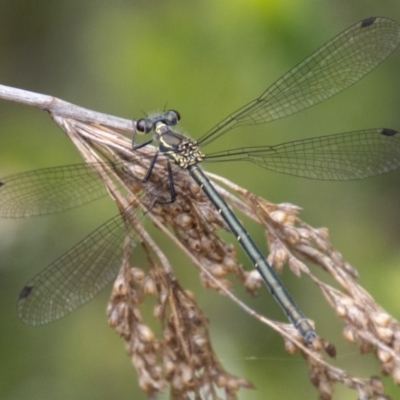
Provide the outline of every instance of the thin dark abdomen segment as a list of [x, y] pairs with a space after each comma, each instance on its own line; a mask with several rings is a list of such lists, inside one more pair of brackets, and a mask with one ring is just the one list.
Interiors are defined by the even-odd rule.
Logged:
[[259, 272], [272, 295], [285, 312], [289, 319], [299, 331], [306, 341], [310, 344], [317, 335], [305, 316], [296, 304], [288, 292], [284, 287], [282, 282], [271, 266], [267, 262], [264, 256], [258, 248], [245, 229], [236, 217], [227, 204], [218, 193], [200, 168], [196, 165], [191, 165], [188, 169], [193, 178], [214, 205], [225, 221], [250, 259], [252, 263]]

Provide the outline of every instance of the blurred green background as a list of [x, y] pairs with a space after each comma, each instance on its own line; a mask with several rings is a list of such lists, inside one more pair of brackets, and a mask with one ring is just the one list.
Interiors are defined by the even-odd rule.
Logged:
[[[359, 20], [371, 16], [387, 16], [400, 21], [400, 3], [395, 1], [310, 0], [128, 1], [44, 1], [0, 0], [0, 83], [55, 96], [88, 108], [128, 118], [137, 118], [166, 106], [180, 111], [182, 117], [181, 126], [195, 138], [233, 111], [257, 96], [270, 84], [332, 37]], [[21, 287], [45, 266], [116, 212], [110, 199], [59, 215], [25, 220], [0, 220], [0, 399], [146, 399], [136, 384], [136, 375], [124, 350], [124, 344], [107, 325], [105, 310], [109, 289], [89, 304], [62, 320], [41, 328], [27, 327], [18, 320], [15, 303]], [[360, 282], [388, 312], [400, 319], [400, 212], [400, 171], [364, 181], [341, 183], [311, 181], [262, 171], [250, 165], [226, 165], [207, 167], [273, 202], [291, 202], [304, 208], [301, 217], [313, 226], [328, 226], [333, 244], [360, 273]], [[301, 357], [289, 357], [282, 349], [282, 342], [278, 335], [245, 314], [227, 299], [200, 287], [197, 269], [166, 241], [164, 246], [182, 282], [196, 293], [197, 300], [210, 317], [212, 335], [217, 352], [228, 371], [252, 380], [258, 390], [240, 392], [239, 399], [317, 399]], [[400, 49], [384, 63], [354, 87], [322, 104], [281, 121], [239, 131], [224, 139], [217, 145], [239, 147], [251, 138], [251, 145], [278, 143], [301, 138], [374, 127], [400, 128]], [[32, 169], [80, 162], [80, 158], [73, 146], [45, 113], [22, 105], [0, 101], [0, 176]], [[379, 373], [372, 356], [359, 356], [356, 347], [347, 346], [341, 338], [341, 325], [311, 284], [286, 272], [284, 281], [308, 316], [316, 320], [318, 332], [336, 344], [339, 352], [337, 363], [351, 373], [366, 376]], [[238, 286], [234, 290], [251, 306], [273, 318], [286, 320], [264, 288], [257, 299], [250, 299]], [[265, 250], [264, 234], [256, 225], [248, 224], [248, 230]], [[335, 399], [355, 399], [357, 394], [340, 388]], [[399, 399], [400, 389], [386, 380], [389, 395]], [[241, 261], [249, 265], [243, 254], [239, 252]]]

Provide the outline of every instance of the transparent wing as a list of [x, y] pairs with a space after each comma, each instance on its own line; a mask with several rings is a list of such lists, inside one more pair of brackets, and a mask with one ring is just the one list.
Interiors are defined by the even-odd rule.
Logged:
[[206, 161], [218, 162], [233, 161], [250, 161], [264, 168], [277, 172], [314, 179], [327, 180], [343, 180], [360, 179], [373, 176], [393, 170], [400, 166], [400, 132], [385, 128], [370, 129], [324, 136], [280, 144], [275, 146], [251, 147], [223, 151], [207, 155]]
[[385, 18], [374, 18], [366, 19], [350, 27], [328, 42], [282, 77], [271, 86], [259, 97], [233, 113], [200, 138], [198, 142], [204, 146], [228, 131], [238, 126], [265, 123], [285, 117], [312, 106], [342, 91], [358, 81], [372, 70], [394, 51], [400, 41], [400, 26], [395, 21]]
[[[22, 321], [30, 325], [40, 325], [49, 323], [64, 316], [92, 299], [109, 283], [115, 279], [121, 266], [124, 252], [124, 240], [128, 234], [120, 215], [118, 215], [101, 226], [51, 264], [30, 281], [21, 291], [18, 304], [18, 313]], [[130, 240], [130, 245], [133, 249], [139, 240], [137, 235], [133, 231], [129, 232]]]
[[104, 184], [90, 165], [86, 164], [77, 164], [36, 170], [10, 176], [0, 180], [0, 217], [10, 218], [25, 217], [48, 214], [76, 207], [95, 200], [107, 194]]

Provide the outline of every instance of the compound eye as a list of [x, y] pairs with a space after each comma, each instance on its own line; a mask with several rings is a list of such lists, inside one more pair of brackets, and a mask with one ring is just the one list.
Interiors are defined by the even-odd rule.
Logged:
[[180, 114], [175, 110], [168, 110], [164, 115], [164, 117], [162, 121], [167, 125], [169, 126], [176, 125], [177, 123], [180, 119]]
[[137, 131], [144, 133], [148, 133], [152, 131], [153, 127], [153, 123], [147, 119], [142, 118], [137, 121], [136, 126]]

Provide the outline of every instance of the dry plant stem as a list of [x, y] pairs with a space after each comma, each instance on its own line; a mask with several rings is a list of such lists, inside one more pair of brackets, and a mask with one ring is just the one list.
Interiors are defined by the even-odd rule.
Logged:
[[[299, 349], [308, 363], [313, 384], [317, 387], [321, 399], [332, 399], [335, 383], [341, 383], [357, 391], [359, 400], [370, 399], [381, 400], [386, 398], [379, 379], [366, 380], [354, 377], [324, 360], [319, 349], [324, 348], [328, 354], [334, 355], [334, 347], [321, 338], [314, 350], [305, 346], [297, 331], [291, 325], [272, 321], [258, 314], [232, 293], [227, 275], [234, 277], [254, 295], [261, 282], [259, 275], [244, 270], [236, 261], [234, 247], [221, 241], [215, 230], [226, 227], [221, 218], [189, 176], [174, 169], [174, 182], [177, 194], [176, 202], [166, 206], [149, 200], [154, 193], [163, 197], [169, 190], [164, 161], [159, 159], [148, 183], [143, 185], [124, 170], [130, 165], [146, 170], [155, 151], [154, 147], [147, 146], [137, 151], [131, 149], [131, 137], [135, 122], [86, 110], [55, 98], [0, 85], [0, 98], [35, 106], [49, 112], [54, 120], [71, 139], [87, 162], [91, 163], [119, 208], [126, 230], [126, 249], [120, 273], [115, 283], [108, 310], [110, 323], [126, 340], [127, 350], [138, 373], [140, 385], [152, 399], [170, 383], [172, 399], [201, 398], [219, 399], [216, 388], [222, 388], [225, 399], [235, 399], [239, 387], [251, 387], [249, 383], [224, 371], [212, 348], [208, 333], [208, 322], [191, 295], [180, 286], [168, 259], [143, 226], [135, 210], [140, 210], [183, 251], [199, 269], [203, 285], [226, 295], [245, 311], [282, 335], [286, 350], [291, 354]], [[361, 352], [374, 351], [384, 374], [390, 374], [396, 383], [400, 383], [400, 324], [390, 316], [356, 283], [357, 273], [329, 243], [327, 229], [315, 229], [298, 219], [299, 208], [290, 204], [272, 204], [251, 194], [229, 181], [214, 174], [207, 175], [227, 187], [230, 191], [216, 185], [217, 190], [235, 208], [264, 227], [271, 251], [268, 260], [279, 272], [286, 264], [297, 276], [302, 273], [313, 281], [344, 323], [344, 337], [348, 342], [359, 343]], [[155, 315], [162, 325], [162, 338], [157, 338], [143, 320], [139, 307], [150, 294], [156, 297]], [[133, 239], [141, 244], [148, 257], [149, 266], [146, 271], [132, 266], [129, 242]], [[317, 265], [335, 279], [341, 290], [331, 287], [314, 276], [306, 265], [306, 261]], [[152, 253], [156, 256], [162, 268], [154, 262]], [[129, 137], [121, 136], [125, 131]]]
[[135, 124], [134, 121], [116, 117], [86, 109], [72, 104], [52, 96], [46, 95], [2, 85], [0, 85], [0, 98], [18, 103], [36, 107], [47, 111], [51, 114], [66, 118], [71, 118], [85, 122], [101, 124], [120, 130], [133, 132], [135, 128]]

